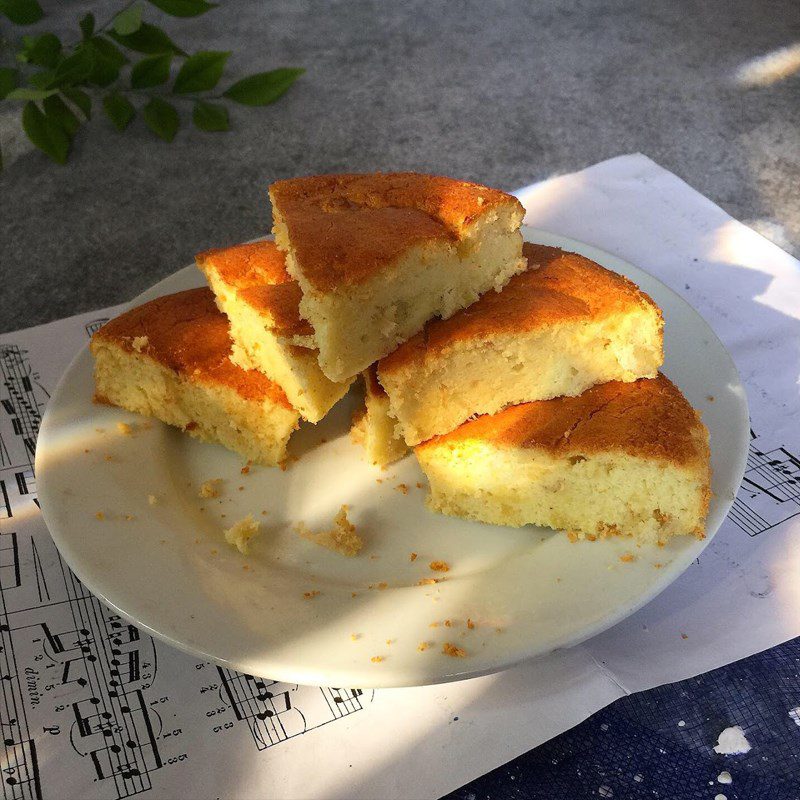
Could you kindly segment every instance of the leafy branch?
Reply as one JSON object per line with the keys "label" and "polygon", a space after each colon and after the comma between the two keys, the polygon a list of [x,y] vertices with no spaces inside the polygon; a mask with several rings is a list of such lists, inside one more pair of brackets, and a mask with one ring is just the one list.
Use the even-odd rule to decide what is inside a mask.
{"label": "leafy branch", "polygon": [[[22,103],[22,127],[32,143],[60,165],[67,162],[73,139],[83,125],[91,119],[94,102],[99,102],[105,115],[121,133],[139,113],[147,127],[160,139],[171,143],[180,128],[181,115],[173,102],[183,101],[191,104],[193,125],[201,131],[227,131],[231,125],[225,100],[249,106],[264,106],[278,101],[305,70],[298,68],[280,68],[248,76],[215,93],[231,51],[201,51],[190,54],[177,45],[164,30],[142,19],[146,2],[173,17],[188,18],[202,15],[216,6],[204,0],[130,0],[101,25],[90,12],[78,20],[79,40],[67,46],[52,32],[24,35],[10,49],[0,37],[0,101]],[[38,0],[0,0],[0,13],[17,26],[33,25],[45,16]],[[7,65],[9,50],[13,48],[13,65]],[[171,72],[178,65],[174,80]]]}

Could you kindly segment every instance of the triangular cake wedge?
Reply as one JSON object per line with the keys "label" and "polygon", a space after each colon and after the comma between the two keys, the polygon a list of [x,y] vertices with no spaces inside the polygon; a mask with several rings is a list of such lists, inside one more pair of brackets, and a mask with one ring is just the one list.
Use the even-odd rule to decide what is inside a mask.
{"label": "triangular cake wedge", "polygon": [[229,360],[231,342],[228,331],[228,320],[218,309],[211,291],[204,287],[161,297],[127,311],[104,325],[93,335],[90,346],[95,362],[95,400],[159,419],[202,440],[218,443],[256,463],[276,466],[285,458],[288,439],[298,425],[299,415],[291,405],[282,389],[257,370],[244,370]]}
{"label": "triangular cake wedge", "polygon": [[628,381],[655,376],[663,361],[663,318],[657,305],[632,282],[582,256],[551,247],[526,243],[522,249],[530,268],[513,278],[500,293],[487,293],[479,301],[446,320],[431,320],[420,333],[378,363],[379,380],[389,396],[391,413],[397,419],[406,442],[411,445],[448,432],[476,414],[492,414],[509,405],[567,395],[575,396],[596,384],[615,380]]}
{"label": "triangular cake wedge", "polygon": [[343,381],[361,371],[422,329],[425,322],[436,316],[447,318],[491,289],[500,290],[512,276],[524,268],[519,227],[525,211],[517,199],[498,190],[449,178],[411,173],[324,175],[280,181],[270,187],[276,243],[287,254],[287,269],[301,287],[300,315],[312,325],[322,371],[333,381]]}
{"label": "triangular cake wedge", "polygon": [[628,383],[614,382],[593,387],[580,396],[527,403],[469,421],[452,432],[419,445],[414,451],[431,484],[429,507],[438,512],[484,522],[515,527],[531,524],[566,530],[590,539],[612,535],[634,536],[643,541],[662,542],[677,534],[703,538],[710,493],[708,432],[678,389],[662,373],[655,378]]}
{"label": "triangular cake wedge", "polygon": [[408,453],[409,449],[404,440],[397,433],[397,420],[390,414],[388,397],[378,381],[375,365],[362,373],[365,393],[365,405],[354,416],[351,432],[352,441],[363,446],[368,460],[372,463],[383,468],[401,459]]}
{"label": "triangular cake wedge", "polygon": [[241,367],[258,369],[283,388],[292,405],[310,422],[317,423],[347,391],[352,381],[332,382],[320,370],[311,325],[301,318],[298,309],[301,293],[298,283],[286,272],[284,255],[272,241],[261,241],[206,251],[195,256],[197,265],[204,274],[216,298],[217,304],[229,319],[231,337],[233,341],[232,360]]}

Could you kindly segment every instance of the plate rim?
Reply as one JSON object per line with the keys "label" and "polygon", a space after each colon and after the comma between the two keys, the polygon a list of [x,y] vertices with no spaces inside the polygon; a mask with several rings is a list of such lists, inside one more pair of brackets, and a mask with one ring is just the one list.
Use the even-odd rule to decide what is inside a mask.
{"label": "plate rim", "polygon": [[[681,554],[686,562],[673,572],[667,572],[661,581],[655,580],[631,603],[620,603],[615,610],[579,632],[545,649],[533,646],[522,647],[515,656],[500,664],[443,672],[434,678],[384,681],[365,675],[345,683],[367,688],[396,688],[439,684],[497,673],[511,668],[531,659],[544,657],[560,650],[578,646],[612,628],[634,614],[652,601],[680,578],[691,564],[708,546],[726,519],[736,495],[734,491],[733,497],[717,498],[723,506],[719,521],[713,531],[706,530],[705,538],[692,543],[691,558],[688,553]],[[41,469],[50,434],[52,404],[48,403],[41,421],[35,461],[38,496],[41,500],[41,514],[47,530],[65,563],[87,589],[110,609],[154,638],[190,656],[238,671],[244,671],[244,667],[225,657],[208,652],[165,633],[117,605],[106,593],[97,589],[90,571],[85,571],[81,562],[73,559],[68,536],[62,536],[47,510],[50,504],[45,498],[49,493],[46,469]],[[727,348],[701,314],[686,300],[659,278],[621,257],[593,245],[559,234],[525,225],[521,229],[525,240],[559,247],[583,254],[619,275],[619,265],[631,268],[646,275],[689,311],[716,342],[727,360],[727,366],[736,377],[740,391],[742,419],[735,420],[740,431],[734,474],[736,489],[740,486],[746,466],[749,428],[749,402],[739,371]],[[126,309],[173,291],[172,284],[181,274],[196,270],[192,263],[164,277],[123,305]],[[81,360],[90,357],[88,341],[71,360],[52,391],[51,398],[56,398]],[[279,668],[262,677],[289,683],[298,683],[296,677]],[[329,682],[308,682],[304,685],[334,685]],[[336,676],[337,685],[344,685],[342,677]],[[249,240],[254,241],[272,238],[268,236]]]}

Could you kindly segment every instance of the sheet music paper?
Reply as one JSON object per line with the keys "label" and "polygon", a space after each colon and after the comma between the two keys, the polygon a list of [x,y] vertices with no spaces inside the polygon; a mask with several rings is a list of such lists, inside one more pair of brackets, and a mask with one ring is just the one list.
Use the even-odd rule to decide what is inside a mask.
{"label": "sheet music paper", "polygon": [[796,260],[731,218],[675,177],[642,156],[626,156],[520,191],[531,224],[599,246],[645,268],[688,299],[706,318],[732,352],[749,390],[753,432],[745,481],[728,520],[694,567],[646,608],[591,642],[496,675],[438,687],[367,692],[354,687],[324,688],[282,684],[200,662],[155,641],[109,611],[80,585],[60,558],[38,513],[33,457],[40,417],[58,377],[95,329],[120,306],[0,337],[0,734],[3,740],[2,798],[122,798],[140,794],[154,798],[437,797],[558,734],[623,694],[703,672],[800,634],[800,548],[791,541],[800,533],[800,427],[798,423],[798,351],[800,347],[800,266]]}

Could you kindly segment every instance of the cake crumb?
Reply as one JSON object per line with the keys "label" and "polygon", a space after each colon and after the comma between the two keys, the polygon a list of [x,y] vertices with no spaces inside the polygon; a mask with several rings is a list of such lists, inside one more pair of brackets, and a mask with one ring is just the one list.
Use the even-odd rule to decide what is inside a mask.
{"label": "cake crumb", "polygon": [[356,592],[351,592],[351,598],[354,598],[358,596],[358,593]]}
{"label": "cake crumb", "polygon": [[244,564],[242,567],[243,570],[249,570],[250,568],[248,564]]}
{"label": "cake crumb", "polygon": [[374,656],[370,659],[372,663],[379,663],[385,660],[383,656],[375,655],[377,656]]}
{"label": "cake crumb", "polygon": [[715,397],[712,395],[707,395],[707,398],[706,398],[709,402],[713,402],[715,401]]}
{"label": "cake crumb", "polygon": [[449,619],[445,619],[443,624],[444,624],[445,627],[452,627],[454,623],[453,622],[453,621]]}
{"label": "cake crumb", "polygon": [[248,514],[247,516],[237,522],[230,528],[224,530],[224,535],[226,542],[237,548],[239,552],[245,555],[249,554],[249,541],[260,533],[259,529],[260,523],[253,518],[252,514]]}
{"label": "cake crumb", "polygon": [[418,644],[417,649],[419,652],[423,652],[429,648],[431,643],[427,641],[422,641]]}
{"label": "cake crumb", "polygon": [[304,592],[304,595],[303,595],[305,599],[312,599],[319,595],[321,591],[317,590],[311,590],[313,591]]}
{"label": "cake crumb", "polygon": [[659,569],[663,567],[663,564],[659,562],[657,562],[653,564],[654,568]]}
{"label": "cake crumb", "polygon": [[385,643],[386,643],[387,646],[391,646],[396,640],[392,639],[387,639]]}
{"label": "cake crumb", "polygon": [[424,489],[424,484],[420,482],[417,482],[415,486],[419,489]]}
{"label": "cake crumb", "polygon": [[440,623],[437,621],[435,621],[431,623],[430,622],[429,627],[434,628],[439,627]]}
{"label": "cake crumb", "polygon": [[244,490],[244,486],[242,485],[241,484],[238,488],[238,492],[239,490],[240,492]]}
{"label": "cake crumb", "polygon": [[418,586],[422,586],[431,585],[438,583],[438,580],[435,578],[429,577],[420,579],[417,583]]}
{"label": "cake crumb", "polygon": [[210,551],[210,554],[213,555],[217,555],[218,553],[218,549],[214,548],[213,547]]}
{"label": "cake crumb", "polygon": [[413,562],[417,559],[418,555],[416,552],[411,552],[410,555],[410,561]]}
{"label": "cake crumb", "polygon": [[125,514],[123,518],[126,521],[132,521],[136,519],[137,518],[133,515],[129,514]]}
{"label": "cake crumb", "polygon": [[96,511],[95,517],[96,519],[102,521],[105,519],[105,515],[102,511],[98,511],[97,513]]}
{"label": "cake crumb", "polygon": [[619,556],[619,560],[624,563],[629,563],[635,561],[635,556],[629,552],[625,552]]}
{"label": "cake crumb", "polygon": [[685,640],[689,638],[687,634],[683,633],[680,634],[682,639]]}
{"label": "cake crumb", "polygon": [[468,618],[466,623],[468,629],[473,630],[475,627],[475,623],[470,619],[472,618]]}
{"label": "cake crumb", "polygon": [[241,474],[246,475],[250,473],[251,462],[249,461],[241,468],[240,472]]}
{"label": "cake crumb", "polygon": [[466,656],[466,652],[464,649],[457,646],[449,642],[445,642],[442,649],[442,653],[451,657],[462,658]]}
{"label": "cake crumb", "polygon": [[104,456],[104,460],[108,462],[114,461],[115,460],[113,455],[109,454],[105,454]]}
{"label": "cake crumb", "polygon": [[334,527],[329,530],[316,533],[310,531],[304,523],[297,523],[294,527],[297,534],[302,538],[321,546],[348,557],[355,557],[363,547],[363,540],[356,532],[356,528],[349,520],[347,516],[348,505],[342,505],[333,521]]}
{"label": "cake crumb", "polygon": [[149,495],[148,496],[148,503],[151,507],[159,503],[158,498],[155,494],[151,494]]}
{"label": "cake crumb", "polygon": [[574,531],[567,531],[567,535],[568,539],[571,543],[576,543],[578,540],[578,534]]}
{"label": "cake crumb", "polygon": [[388,583],[386,582],[381,582],[377,584],[378,591],[379,590],[384,590],[388,588]]}
{"label": "cake crumb", "polygon": [[380,558],[380,556],[375,554],[373,554],[369,556],[370,560],[379,560]]}
{"label": "cake crumb", "polygon": [[205,481],[199,488],[198,496],[207,499],[219,497],[219,486],[222,482],[222,478],[216,478]]}
{"label": "cake crumb", "polygon": [[138,336],[133,338],[132,343],[132,347],[136,352],[141,353],[144,348],[148,346],[149,340],[147,336]]}
{"label": "cake crumb", "polygon": [[429,563],[429,568],[434,571],[439,572],[447,572],[451,569],[448,563],[444,561],[437,560]]}
{"label": "cake crumb", "polygon": [[409,488],[405,483],[400,483],[394,488],[398,491],[405,495],[407,495],[408,494]]}
{"label": "cake crumb", "polygon": [[91,450],[89,449],[84,449],[84,453],[87,454],[91,452]]}
{"label": "cake crumb", "polygon": [[383,483],[383,479],[377,478],[375,479],[377,484],[381,484]]}

